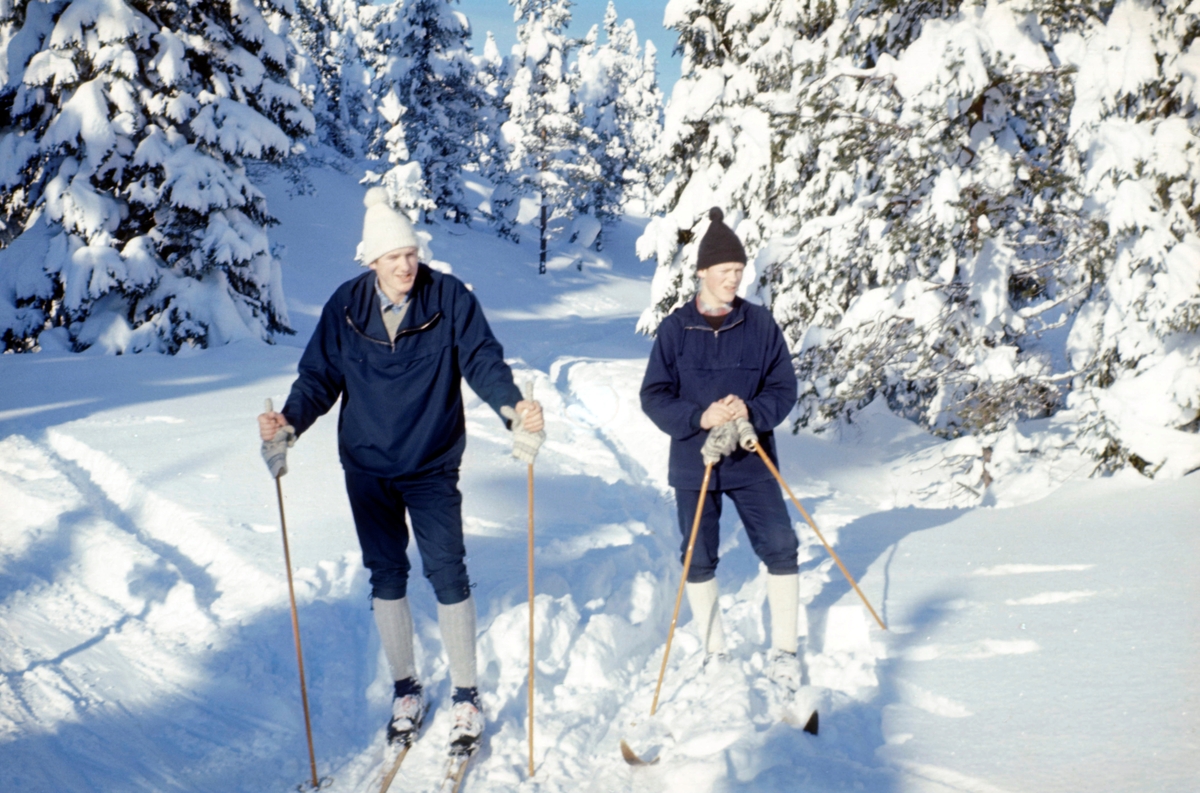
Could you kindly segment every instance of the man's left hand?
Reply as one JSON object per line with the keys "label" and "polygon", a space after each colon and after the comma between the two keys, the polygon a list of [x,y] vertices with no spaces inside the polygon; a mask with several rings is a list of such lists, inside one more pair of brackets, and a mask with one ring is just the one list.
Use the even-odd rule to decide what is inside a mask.
{"label": "man's left hand", "polygon": [[531,400],[520,400],[515,407],[515,411],[521,418],[522,429],[531,433],[536,433],[541,432],[544,428],[544,419],[541,405],[537,401]]}
{"label": "man's left hand", "polygon": [[733,419],[741,418],[749,420],[749,413],[747,405],[740,397],[731,394],[720,400],[734,412]]}
{"label": "man's left hand", "polygon": [[540,404],[532,400],[521,400],[513,407],[503,406],[500,411],[503,416],[511,421],[514,445],[512,455],[517,459],[532,465],[539,449],[545,439],[543,414]]}

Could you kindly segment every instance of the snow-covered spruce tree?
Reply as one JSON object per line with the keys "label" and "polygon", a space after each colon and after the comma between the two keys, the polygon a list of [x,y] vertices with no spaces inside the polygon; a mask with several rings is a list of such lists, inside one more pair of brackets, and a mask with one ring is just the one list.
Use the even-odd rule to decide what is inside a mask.
{"label": "snow-covered spruce tree", "polygon": [[[593,26],[579,44],[571,69],[570,80],[573,87],[573,104],[579,109],[581,126],[589,132],[586,138],[590,157],[596,164],[597,176],[580,196],[577,210],[598,220],[601,229],[620,215],[622,203],[622,170],[626,152],[617,134],[615,119],[616,87],[614,76],[614,53],[608,43],[598,44],[598,26]],[[610,2],[606,22],[616,15]],[[602,237],[598,235],[595,242],[602,246]]]}
{"label": "snow-covered spruce tree", "polygon": [[1078,162],[1068,140],[1072,87],[1070,71],[1051,63],[1036,33],[1022,28],[1015,12],[999,4],[928,22],[897,56],[876,49],[870,36],[841,36],[829,65],[844,77],[815,76],[796,92],[799,108],[785,134],[783,171],[798,168],[802,186],[791,202],[801,218],[792,240],[776,242],[761,264],[774,306],[799,347],[798,370],[802,382],[801,421],[819,426],[837,417],[847,417],[881,395],[893,410],[946,435],[997,431],[1017,419],[1049,415],[1062,406],[1066,381],[1061,350],[1063,330],[1086,296],[1097,266],[1107,253],[1102,226],[1079,215],[1085,201],[1077,183]]}
{"label": "snow-covered spruce tree", "polygon": [[34,350],[51,327],[57,340],[79,350],[98,343],[113,351],[176,350],[183,344],[209,344],[288,331],[278,262],[271,254],[266,229],[272,222],[262,195],[247,179],[242,159],[286,156],[295,137],[312,133],[313,117],[287,80],[286,6],[269,2],[129,4],[120,0],[17,2],[0,6],[4,25],[3,131],[0,135],[0,180],[6,200],[3,223],[21,231],[0,253],[0,329],[7,350]]}
{"label": "snow-covered spruce tree", "polygon": [[509,78],[507,58],[501,55],[492,32],[488,31],[482,53],[471,58],[475,68],[477,91],[480,104],[476,114],[472,145],[472,156],[468,168],[473,169],[489,180],[494,180],[504,171],[506,156],[502,141],[501,128],[507,117],[507,109],[504,101],[506,87]]}
{"label": "snow-covered spruce tree", "polygon": [[1032,6],[1053,37],[1053,50],[1062,63],[1075,69],[1075,99],[1070,118],[1071,143],[1082,165],[1081,189],[1088,198],[1083,215],[1104,226],[1106,256],[1097,263],[1089,294],[1071,327],[1065,350],[1076,378],[1068,402],[1082,431],[1081,439],[1105,470],[1129,464],[1148,476],[1160,472],[1177,476],[1200,465],[1195,437],[1200,421],[1200,3],[1167,0],[1153,3],[1071,4],[1064,24],[1061,2],[1036,2]]}
{"label": "snow-covered spruce tree", "polygon": [[618,26],[615,5],[609,2],[604,20],[605,42],[597,45],[597,28],[592,29],[579,50],[574,69],[576,102],[581,109],[583,125],[594,132],[591,155],[597,164],[599,174],[584,197],[581,209],[597,218],[603,226],[611,225],[625,210],[628,201],[635,198],[642,207],[652,186],[651,165],[661,123],[662,99],[657,85],[654,46],[648,42],[646,55],[642,56],[633,20],[627,20]]}
{"label": "snow-covered spruce tree", "polygon": [[[392,128],[374,142],[372,155],[386,155],[394,168],[384,179],[395,196],[411,192],[416,164],[420,167],[424,195],[418,204],[427,214],[460,222],[469,221],[470,209],[466,203],[461,180],[462,170],[471,162],[477,115],[481,103],[469,50],[469,27],[465,16],[451,9],[449,0],[408,0],[381,7],[372,23],[373,46],[366,55],[375,76],[371,88]],[[403,137],[393,131],[402,125]]]}
{"label": "snow-covered spruce tree", "polygon": [[369,91],[370,77],[364,66],[361,46],[365,37],[361,22],[362,6],[355,0],[296,0],[289,36],[297,53],[293,70],[293,83],[301,91],[315,116],[318,139],[331,145],[346,157],[354,158],[364,155],[367,141],[375,136],[379,118]]}
{"label": "snow-covered spruce tree", "polygon": [[610,35],[614,48],[625,57],[618,60],[619,65],[617,82],[620,87],[616,105],[617,128],[622,144],[628,153],[622,177],[624,184],[623,196],[625,209],[630,209],[630,202],[636,200],[642,212],[662,187],[659,170],[656,166],[659,142],[663,121],[663,97],[657,78],[657,51],[652,41],[647,40],[639,56],[638,40],[631,20],[627,20]]}
{"label": "snow-covered spruce tree", "polygon": [[533,218],[523,218],[517,213],[521,198],[535,198],[539,203],[540,271],[544,273],[548,242],[559,233],[583,202],[589,186],[598,176],[598,168],[588,149],[590,131],[581,124],[580,110],[575,102],[567,64],[572,43],[563,33],[570,20],[569,0],[510,0],[518,23],[517,40],[510,63],[511,83],[506,99],[508,118],[501,129],[508,155],[505,172],[491,198],[500,234],[511,235],[516,224]]}
{"label": "snow-covered spruce tree", "polygon": [[[940,4],[767,3],[752,5],[704,1],[669,5],[667,20],[680,30],[685,82],[667,109],[665,138],[674,172],[662,208],[639,243],[641,254],[658,256],[653,305],[642,318],[645,331],[691,293],[690,264],[708,206],[724,205],[755,257],[751,291],[769,303],[792,343],[801,382],[800,424],[819,427],[883,397],[892,409],[946,435],[995,431],[1022,417],[1043,416],[1064,408],[1067,392],[1088,382],[1112,355],[1080,338],[1115,271],[1136,273],[1120,290],[1125,307],[1143,312],[1153,274],[1169,270],[1167,250],[1181,263],[1195,233],[1191,199],[1194,167],[1179,165],[1195,155],[1195,107],[1185,63],[1194,32],[1182,7],[1119,4],[1108,23],[1141,14],[1146,46],[1129,35],[1130,21],[1101,43],[1099,12],[1068,14],[1063,3],[1001,2],[958,8]],[[1174,217],[1170,235],[1116,234],[1111,220],[1135,204],[1108,201],[1096,190],[1114,176],[1110,157],[1097,172],[1097,144],[1081,142],[1081,108],[1097,105],[1081,54],[1127,48],[1161,58],[1161,79],[1137,115],[1153,107],[1175,117],[1145,123],[1144,145],[1126,158],[1130,175],[1156,170],[1139,189],[1165,203],[1155,217]],[[1181,264],[1159,300],[1160,330],[1186,327],[1196,278]],[[1111,344],[1129,343],[1127,312],[1107,312]],[[1140,248],[1156,238],[1158,263],[1134,266],[1121,250]],[[1110,92],[1111,109],[1134,106],[1127,90]],[[1179,398],[1176,419],[1195,415],[1194,401]],[[1104,84],[1131,85],[1124,70]],[[1175,152],[1148,168],[1169,141]],[[1106,454],[1119,461],[1126,452],[1110,443]],[[1115,424],[1092,410],[1093,426]],[[1156,74],[1154,56],[1146,55],[1145,74]],[[1114,75],[1098,62],[1089,65],[1095,74]]]}

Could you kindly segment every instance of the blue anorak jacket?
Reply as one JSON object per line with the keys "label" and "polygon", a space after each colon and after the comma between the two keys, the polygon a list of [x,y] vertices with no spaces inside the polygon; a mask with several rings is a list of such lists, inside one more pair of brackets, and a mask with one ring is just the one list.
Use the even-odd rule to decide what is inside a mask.
{"label": "blue anorak jacket", "polygon": [[338,431],[341,464],[350,471],[386,478],[412,477],[459,467],[465,446],[465,422],[461,380],[464,376],[476,394],[498,412],[503,405],[514,406],[522,397],[503,358],[503,349],[490,330],[479,303],[460,280],[421,265],[409,296],[410,304],[394,341],[390,340],[381,313],[374,272],[367,272],[341,285],[326,304],[317,327],[300,360],[298,375],[282,412],[298,434],[302,434],[341,397]]}
{"label": "blue anorak jacket", "polygon": [[[709,432],[700,428],[700,417],[710,404],[732,394],[744,400],[760,442],[774,463],[778,465],[772,430],[783,422],[797,401],[798,391],[796,377],[782,332],[767,309],[736,298],[722,325],[715,331],[691,300],[664,319],[659,326],[640,393],[642,409],[670,438],[669,485],[683,490],[700,491],[705,467],[700,452]],[[731,490],[774,478],[757,454],[739,449],[714,466],[708,489]]]}

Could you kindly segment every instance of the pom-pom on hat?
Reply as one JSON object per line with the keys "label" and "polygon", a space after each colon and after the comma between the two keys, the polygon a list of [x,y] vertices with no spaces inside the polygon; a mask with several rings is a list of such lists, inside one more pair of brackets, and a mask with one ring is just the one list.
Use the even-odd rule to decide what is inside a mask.
{"label": "pom-pom on hat", "polygon": [[709,211],[710,225],[700,242],[696,270],[703,270],[712,265],[730,262],[747,263],[747,256],[744,248],[738,237],[723,221],[724,216],[721,209],[714,207]]}
{"label": "pom-pom on hat", "polygon": [[362,241],[358,250],[362,264],[368,265],[386,253],[399,248],[418,247],[418,242],[412,225],[408,218],[390,205],[387,191],[380,187],[371,187],[364,197],[365,212]]}

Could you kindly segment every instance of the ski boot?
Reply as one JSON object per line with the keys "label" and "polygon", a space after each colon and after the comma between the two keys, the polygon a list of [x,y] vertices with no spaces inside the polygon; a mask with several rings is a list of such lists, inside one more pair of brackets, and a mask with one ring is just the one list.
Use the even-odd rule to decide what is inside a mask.
{"label": "ski boot", "polygon": [[768,652],[766,661],[765,672],[767,678],[781,688],[788,692],[794,692],[800,689],[801,683],[801,671],[797,653],[784,650],[773,649]]}
{"label": "ski boot", "polygon": [[473,754],[478,747],[484,726],[483,713],[476,688],[456,688],[451,709],[452,724],[450,735],[451,754]]}
{"label": "ski boot", "polygon": [[394,696],[392,706],[392,716],[387,729],[387,741],[390,746],[405,746],[411,744],[421,727],[426,710],[421,686],[413,677],[395,682]]}

